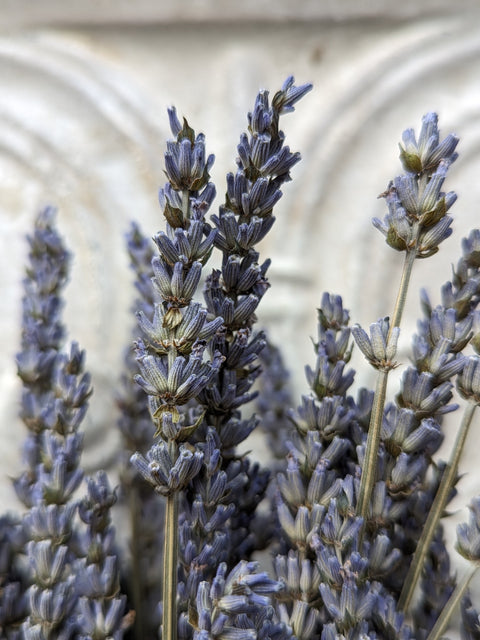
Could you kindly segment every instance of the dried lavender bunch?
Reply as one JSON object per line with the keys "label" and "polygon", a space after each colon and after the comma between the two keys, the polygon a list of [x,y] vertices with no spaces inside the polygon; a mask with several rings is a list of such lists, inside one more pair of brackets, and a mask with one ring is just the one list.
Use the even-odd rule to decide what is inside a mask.
{"label": "dried lavender bunch", "polygon": [[[371,340],[367,342],[365,333],[358,329],[355,337],[361,349],[372,364],[380,369],[376,398],[380,399],[372,417],[365,463],[371,474],[363,474],[359,502],[365,513],[367,477],[374,484],[375,468],[369,467],[373,457],[384,448],[385,474],[390,495],[396,500],[397,509],[403,502],[402,527],[398,527],[391,540],[408,559],[410,550],[415,551],[412,562],[402,564],[396,574],[401,591],[398,601],[399,608],[407,611],[422,569],[432,571],[422,582],[422,594],[412,614],[417,637],[426,637],[452,593],[456,579],[451,575],[439,520],[453,494],[462,447],[473,413],[472,407],[467,408],[450,461],[429,479],[426,472],[434,465],[432,457],[442,441],[442,416],[458,407],[451,403],[453,380],[464,371],[466,360],[461,353],[470,339],[476,286],[472,281],[462,310],[454,301],[456,291],[451,285],[444,287],[444,305],[433,310],[424,296],[425,320],[419,323],[419,333],[414,337],[413,364],[404,374],[401,391],[395,402],[383,409],[388,371],[382,368],[389,362],[394,366],[396,330],[400,320],[410,273],[415,258],[432,256],[438,249],[438,244],[450,235],[451,218],[445,214],[456,198],[454,193],[444,194],[441,190],[447,169],[457,156],[454,150],[458,141],[452,134],[440,143],[436,114],[427,114],[424,119],[418,145],[412,130],[405,132],[401,158],[408,175],[396,179],[386,194],[389,210],[384,224],[373,221],[387,235],[387,242],[395,248],[406,252],[405,266],[393,319],[387,330],[385,321],[378,323],[378,335],[371,331]],[[370,359],[376,343],[379,352],[375,363]],[[458,266],[466,278],[466,270]],[[429,513],[426,523],[424,513]]]}
{"label": "dried lavender bunch", "polygon": [[205,421],[216,429],[219,439],[219,446],[227,475],[244,476],[242,499],[237,489],[237,508],[231,524],[231,547],[248,553],[265,545],[265,539],[258,535],[265,527],[255,525],[253,514],[265,491],[268,481],[268,473],[245,460],[229,463],[229,459],[235,456],[235,448],[258,426],[258,420],[254,415],[244,419],[240,408],[258,395],[252,388],[261,370],[258,358],[266,343],[263,332],[254,333],[253,328],[256,321],[255,310],[269,286],[266,275],[270,260],[259,263],[260,256],[255,247],[266,235],[274,224],[273,208],[282,195],[280,188],[290,177],[290,170],[300,159],[300,154],[291,152],[284,144],[284,134],[279,128],[280,115],[294,111],[294,106],[312,87],[308,84],[295,86],[293,77],[289,77],[270,102],[268,91],[258,93],[252,112],[248,114],[248,132],[240,135],[236,172],[227,174],[227,190],[225,203],[211,219],[217,230],[215,245],[222,253],[222,268],[212,272],[206,283],[204,294],[209,311],[224,318],[223,330],[215,335],[214,344],[225,359],[215,384],[206,389],[199,398],[206,411]]}
{"label": "dried lavender bunch", "polygon": [[[278,477],[277,513],[280,526],[281,551],[274,560],[277,577],[286,583],[286,591],[281,594],[280,615],[298,639],[321,638],[391,637],[414,638],[397,609],[394,598],[382,585],[383,578],[393,571],[399,560],[399,551],[394,549],[386,532],[382,531],[372,537],[362,534],[363,518],[355,515],[355,502],[359,486],[360,467],[357,456],[366,438],[364,430],[371,409],[372,395],[362,390],[357,403],[347,393],[353,382],[353,371],[347,368],[352,346],[348,311],[344,308],[340,297],[324,294],[319,312],[318,341],[315,345],[317,360],[315,369],[307,368],[307,378],[313,393],[304,397],[297,413],[291,413],[297,432],[290,443],[286,471]],[[377,518],[386,517],[393,508],[383,487],[379,487],[374,499],[373,509]]]}
{"label": "dried lavender bunch", "polygon": [[68,545],[72,535],[72,521],[76,508],[72,495],[81,482],[83,475],[78,465],[82,446],[82,438],[77,430],[85,414],[87,399],[91,392],[89,376],[83,373],[83,355],[74,343],[69,354],[60,352],[64,331],[60,318],[62,304],[60,294],[68,274],[68,254],[54,226],[54,210],[45,208],[36,219],[34,236],[28,240],[31,248],[30,263],[24,283],[22,351],[17,357],[19,375],[23,381],[22,418],[30,431],[24,451],[28,469],[14,483],[18,496],[29,509],[23,521],[29,570],[27,580],[31,585],[28,590],[26,618],[23,624],[24,637],[52,638],[70,638],[74,632],[74,611],[76,600],[71,572],[75,557]]}
{"label": "dried lavender bunch", "polygon": [[452,133],[440,143],[436,114],[428,113],[423,120],[418,142],[412,129],[405,130],[400,157],[407,173],[394,179],[384,194],[389,210],[384,220],[374,219],[373,223],[385,235],[387,243],[396,250],[405,252],[405,261],[394,310],[390,321],[380,321],[371,327],[371,340],[359,329],[356,337],[358,345],[371,365],[378,370],[377,384],[368,437],[357,508],[364,519],[368,512],[368,505],[373,488],[385,398],[389,373],[395,365],[396,344],[411,273],[416,259],[430,257],[438,251],[439,244],[450,236],[452,219],[447,212],[457,198],[453,191],[446,194],[441,191],[449,166],[457,157],[455,150],[458,140]]}
{"label": "dried lavender bunch", "polygon": [[53,638],[71,638],[75,630],[74,615],[76,597],[71,569],[75,561],[69,542],[72,536],[72,520],[77,507],[72,495],[84,477],[78,465],[83,442],[78,428],[85,414],[88,396],[91,392],[89,375],[83,373],[84,355],[74,343],[69,354],[59,351],[64,334],[59,315],[61,304],[60,292],[67,277],[68,255],[54,227],[54,211],[46,208],[37,219],[34,237],[30,239],[31,253],[31,267],[26,273],[22,341],[22,351],[17,358],[20,376],[24,383],[22,418],[32,432],[27,439],[28,469],[15,483],[17,494],[30,509],[26,515],[23,524],[28,542],[26,549],[30,570],[27,615],[23,628],[24,637]]}
{"label": "dried lavender bunch", "polygon": [[[216,191],[208,178],[213,156],[206,155],[204,138],[169,110],[173,139],[167,143],[166,172],[168,181],[159,196],[167,227],[149,244],[134,225],[127,240],[140,299],[135,302],[142,336],[126,357],[127,370],[117,402],[123,413],[118,423],[132,467],[124,472],[123,485],[132,505],[132,567],[124,571],[137,615],[135,638],[194,639],[326,640],[361,639],[439,640],[457,604],[462,608],[462,639],[480,637],[478,610],[467,590],[480,561],[480,498],[472,500],[469,521],[457,529],[457,549],[473,566],[459,581],[452,573],[441,520],[456,489],[461,454],[480,396],[480,231],[475,230],[462,242],[462,255],[435,308],[423,292],[423,312],[397,397],[387,399],[387,374],[394,368],[402,313],[414,260],[432,256],[452,231],[449,210],[457,196],[441,191],[449,166],[456,158],[457,137],[450,135],[441,142],[435,114],[425,115],[418,141],[412,129],[404,133],[400,154],[406,174],[395,179],[384,194],[389,209],[384,221],[373,220],[391,246],[406,255],[395,311],[365,329],[351,323],[340,296],[324,293],[319,311],[314,366],[305,368],[310,389],[295,412],[285,388],[287,377],[280,355],[255,328],[257,307],[268,287],[268,260],[261,261],[256,245],[273,228],[273,208],[299,156],[286,148],[278,120],[311,88],[288,79],[270,102],[267,91],[259,94],[239,144],[236,174],[228,174],[226,201],[217,214],[205,220]],[[14,484],[28,511],[23,519],[11,514],[0,519],[0,630],[5,638],[123,638],[132,617],[119,587],[121,561],[114,543],[111,511],[116,499],[104,472],[87,481],[87,495],[79,501],[75,496],[83,475],[79,464],[82,440],[79,428],[86,411],[91,382],[83,370],[84,355],[75,344],[64,353],[60,294],[67,275],[68,255],[53,227],[52,211],[41,214],[34,235],[24,303],[24,330],[18,364],[24,387],[22,415],[31,432],[25,450],[27,470]],[[272,443],[286,454],[286,462],[274,485],[273,513],[258,511],[271,475],[238,449],[262,418]],[[378,374],[376,390],[356,390],[350,360],[354,342]],[[436,459],[444,434],[443,416],[463,405],[464,411],[449,461]],[[252,554],[269,546],[274,552],[275,580],[251,561]],[[197,300],[203,271],[212,252],[221,252],[221,267],[205,278],[204,305]],[[263,366],[265,379],[257,417],[248,412]],[[163,593],[149,579],[163,563]],[[165,506],[165,532],[160,531],[163,502]],[[163,538],[165,554],[157,549]]]}
{"label": "dried lavender bunch", "polygon": [[[462,241],[462,255],[453,272],[453,278],[442,287],[442,304],[433,309],[426,291],[422,292],[422,304],[424,319],[419,322],[419,332],[414,338],[413,360],[421,379],[429,375],[432,382],[432,398],[441,391],[446,403],[451,399],[452,375],[457,376],[457,387],[462,397],[468,401],[450,458],[437,475],[436,487],[424,493],[421,499],[421,509],[417,509],[411,522],[415,523],[411,532],[404,531],[410,536],[409,546],[416,550],[404,581],[400,601],[401,607],[408,608],[422,569],[422,558],[427,554],[427,563],[433,562],[437,567],[443,567],[443,573],[438,571],[435,583],[430,580],[424,567],[421,585],[421,594],[413,613],[418,628],[431,629],[453,591],[455,581],[448,571],[448,558],[441,535],[440,519],[448,502],[454,494],[460,458],[475,409],[475,394],[471,385],[471,377],[475,367],[475,359],[460,355],[472,339],[472,346],[476,349],[476,343],[473,339],[477,316],[479,274],[475,239],[479,235],[475,231]],[[435,418],[437,437],[441,437],[441,414],[459,405],[445,405]],[[424,514],[427,510],[431,510],[425,523]]]}

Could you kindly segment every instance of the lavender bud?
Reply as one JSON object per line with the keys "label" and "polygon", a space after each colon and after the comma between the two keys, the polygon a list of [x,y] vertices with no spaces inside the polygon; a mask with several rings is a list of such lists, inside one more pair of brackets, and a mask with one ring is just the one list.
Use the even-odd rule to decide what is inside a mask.
{"label": "lavender bud", "polygon": [[478,404],[480,403],[480,357],[476,356],[469,356],[471,357],[465,358],[466,362],[461,373],[457,378],[457,388],[461,396],[466,399]]}
{"label": "lavender bud", "polygon": [[92,601],[87,598],[81,598],[80,603],[80,612],[82,624],[82,631],[86,637],[99,638],[112,638],[112,640],[119,640],[123,637],[122,620],[124,613],[125,604],[124,599],[116,598],[109,600],[102,600],[101,602],[97,600]]}
{"label": "lavender bud", "polygon": [[400,330],[399,327],[393,327],[390,331],[389,318],[384,318],[370,325],[370,339],[366,333],[359,325],[355,325],[352,329],[352,333],[358,346],[372,366],[377,369],[384,371],[388,371],[397,366],[393,359],[396,353],[398,339]]}
{"label": "lavender bud", "polygon": [[157,444],[153,445],[147,454],[146,458],[138,452],[132,455],[130,462],[145,480],[151,484],[158,493],[166,496],[185,487],[197,474],[200,470],[203,458],[203,454],[199,451],[192,452],[183,445],[180,446],[177,460],[173,462],[168,451],[168,446],[163,440]]}
{"label": "lavender bud", "polygon": [[457,538],[456,549],[462,556],[468,560],[478,563],[480,559],[480,497],[474,498],[469,506],[470,511],[469,522],[461,524],[457,526]]}
{"label": "lavender bud", "polygon": [[399,146],[401,151],[400,158],[405,170],[416,174],[424,172],[433,172],[443,158],[452,164],[456,159],[458,155],[454,152],[458,142],[458,138],[452,134],[448,135],[441,143],[439,142],[438,117],[436,113],[427,113],[422,120],[422,125],[418,140],[417,142],[413,129],[408,129],[403,132],[402,138],[403,144]]}

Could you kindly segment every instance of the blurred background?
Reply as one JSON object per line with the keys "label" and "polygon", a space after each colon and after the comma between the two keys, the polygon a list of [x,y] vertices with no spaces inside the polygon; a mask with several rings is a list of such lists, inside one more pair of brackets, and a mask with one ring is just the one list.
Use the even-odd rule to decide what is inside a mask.
{"label": "blurred background", "polygon": [[[417,263],[404,324],[401,360],[407,361],[409,338],[419,312],[418,289],[426,285],[435,304],[439,302],[439,286],[451,276],[451,264],[457,261],[461,238],[480,223],[480,17],[477,0],[402,0],[161,0],[84,0],[80,3],[57,0],[0,0],[0,425],[0,502],[6,506],[16,505],[8,477],[18,473],[24,428],[17,417],[20,390],[14,360],[20,342],[21,286],[27,251],[26,238],[38,209],[48,204],[58,207],[58,225],[74,257],[65,313],[70,336],[85,348],[95,390],[86,424],[86,470],[112,466],[118,446],[113,392],[122,369],[122,355],[134,325],[130,309],[134,293],[123,236],[134,219],[149,237],[164,226],[156,195],[163,182],[163,150],[170,134],[166,109],[174,104],[195,130],[206,134],[208,151],[217,155],[212,172],[220,204],[225,190],[225,173],[235,168],[236,144],[259,88],[276,91],[291,73],[299,83],[312,82],[314,89],[282,123],[290,147],[303,156],[276,210],[277,223],[260,248],[262,258],[272,257],[269,275],[272,286],[261,306],[259,320],[279,346],[294,373],[293,383],[298,399],[307,389],[303,374],[304,364],[314,362],[310,337],[316,334],[316,310],[324,290],[341,294],[353,320],[365,326],[392,311],[403,256],[389,249],[369,220],[385,214],[385,202],[376,198],[401,171],[397,146],[405,127],[419,128],[424,112],[438,111],[442,133],[460,135],[459,159],[451,169],[445,187],[460,196],[453,208],[454,234],[434,258]],[[473,426],[468,475],[462,480],[463,504],[479,487],[475,445],[480,425]],[[361,370],[357,382],[368,383],[370,374]],[[353,364],[363,368],[358,353]]]}

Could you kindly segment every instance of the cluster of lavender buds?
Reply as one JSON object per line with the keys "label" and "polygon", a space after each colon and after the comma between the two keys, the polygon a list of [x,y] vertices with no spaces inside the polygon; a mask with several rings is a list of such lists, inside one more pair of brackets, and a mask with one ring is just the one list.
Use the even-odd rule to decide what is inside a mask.
{"label": "cluster of lavender buds", "polygon": [[418,142],[412,129],[404,131],[400,155],[406,174],[398,177],[390,183],[384,195],[386,199],[389,211],[383,222],[374,218],[374,224],[386,237],[388,244],[397,250],[409,252],[414,250],[415,257],[423,258],[431,256],[438,251],[438,245],[451,235],[451,224],[453,220],[447,213],[457,197],[452,191],[446,194],[441,191],[449,166],[458,158],[455,149],[459,139],[451,133],[440,143],[437,123],[438,119],[436,113],[430,113],[424,116]]}
{"label": "cluster of lavender buds", "polygon": [[[388,210],[384,220],[372,220],[392,248],[405,254],[395,308],[365,329],[353,323],[340,295],[324,292],[319,309],[314,365],[305,367],[308,390],[295,408],[281,351],[256,327],[258,306],[268,289],[269,258],[261,258],[257,245],[274,228],[274,209],[300,155],[287,147],[279,122],[312,87],[289,78],[272,97],[260,90],[238,144],[235,170],[227,175],[225,201],[207,218],[217,192],[209,174],[215,156],[207,154],[205,139],[171,108],[168,113],[172,136],[165,149],[166,184],[158,192],[165,227],[149,241],[134,222],[126,238],[136,288],[134,344],[125,350],[125,371],[115,392],[118,408],[120,486],[112,489],[105,471],[87,479],[82,497],[82,425],[91,392],[90,376],[84,371],[85,353],[74,343],[67,349],[62,321],[62,292],[68,276],[69,255],[55,227],[54,210],[46,209],[37,217],[24,284],[21,350],[16,359],[23,386],[21,417],[28,431],[23,453],[25,469],[13,483],[25,512],[0,516],[0,636],[9,640],[422,640],[440,640],[456,618],[463,640],[480,639],[480,615],[468,589],[480,564],[480,496],[471,496],[469,520],[458,527],[456,549],[471,567],[458,577],[453,570],[441,522],[460,484],[460,459],[480,398],[480,230],[463,239],[461,256],[435,307],[426,291],[421,292],[421,313],[408,367],[397,361],[397,346],[408,287],[416,259],[433,257],[452,232],[450,211],[457,195],[442,190],[459,141],[453,134],[441,140],[436,113],[424,116],[418,139],[412,128],[404,132],[399,151],[404,173],[390,182],[384,194]],[[356,388],[351,356],[355,347],[376,373],[375,389]],[[241,446],[258,426],[272,454],[266,465],[255,462]],[[461,411],[449,460],[438,458],[447,426],[444,415]],[[118,501],[128,516],[128,547],[116,544],[112,515]],[[404,366],[398,394],[389,396],[388,382],[391,370]],[[207,271],[210,255],[217,253],[219,267]]]}

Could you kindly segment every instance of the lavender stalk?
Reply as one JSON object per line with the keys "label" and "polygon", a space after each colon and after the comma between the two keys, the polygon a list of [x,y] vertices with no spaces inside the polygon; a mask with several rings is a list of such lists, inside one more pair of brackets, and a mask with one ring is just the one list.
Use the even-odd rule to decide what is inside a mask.
{"label": "lavender stalk", "polygon": [[[374,485],[388,373],[395,366],[393,360],[396,350],[396,340],[406,298],[409,282],[415,258],[427,258],[438,251],[438,245],[451,234],[450,224],[452,220],[446,213],[457,197],[453,193],[445,194],[440,191],[449,165],[458,157],[454,152],[458,139],[451,134],[440,144],[436,114],[427,114],[423,120],[421,132],[417,143],[413,130],[404,131],[400,157],[407,174],[396,179],[385,193],[389,210],[384,222],[374,218],[373,224],[386,236],[387,243],[394,249],[406,252],[405,262],[394,311],[387,335],[375,343],[373,333],[371,348],[362,349],[372,365],[379,370],[375,405],[371,418],[357,504],[357,513],[366,519]],[[375,345],[380,347],[379,353],[375,353]],[[370,356],[373,350],[374,361]],[[392,341],[395,330],[397,334]]]}
{"label": "lavender stalk", "polygon": [[160,192],[160,198],[167,224],[167,233],[160,232],[155,239],[160,254],[152,260],[154,290],[160,301],[155,303],[153,315],[150,319],[143,310],[138,313],[139,324],[148,342],[137,341],[137,358],[141,374],[135,377],[148,396],[149,408],[157,430],[154,436],[161,439],[148,452],[146,458],[138,451],[130,459],[137,470],[154,488],[156,492],[166,497],[163,588],[163,636],[175,640],[177,633],[178,495],[200,471],[203,455],[200,449],[182,444],[200,426],[201,414],[190,424],[185,424],[190,415],[185,407],[207,386],[223,360],[220,354],[214,352],[210,361],[204,362],[204,353],[208,344],[223,322],[222,317],[209,321],[206,312],[193,298],[200,279],[202,267],[210,255],[215,234],[207,231],[203,218],[216,192],[209,180],[208,170],[213,161],[213,156],[205,157],[204,135],[196,136],[186,121],[181,125],[173,108],[169,112],[171,128],[176,139],[168,143],[165,158],[168,183]]}
{"label": "lavender stalk", "polygon": [[29,432],[24,448],[24,458],[28,468],[14,483],[18,497],[26,507],[32,506],[32,486],[36,480],[38,465],[40,458],[42,432],[49,428],[46,408],[51,400],[51,392],[55,377],[55,365],[65,338],[65,329],[62,323],[61,314],[63,306],[62,294],[67,280],[70,260],[70,256],[55,228],[55,209],[46,207],[37,217],[33,235],[27,238],[30,246],[29,263],[24,281],[21,352],[17,356],[18,374],[23,382],[21,417]]}
{"label": "lavender stalk", "polygon": [[28,611],[22,627],[25,637],[52,638],[70,638],[75,630],[75,608],[77,603],[72,568],[75,562],[72,544],[73,530],[73,519],[77,509],[77,501],[72,496],[84,477],[79,465],[83,439],[79,429],[87,408],[87,401],[91,391],[89,375],[83,372],[85,354],[73,343],[68,354],[60,351],[64,333],[59,314],[62,306],[60,295],[68,273],[68,255],[55,228],[53,209],[44,209],[37,218],[33,238],[29,239],[31,248],[30,263],[25,284],[22,344],[22,351],[17,358],[19,374],[24,384],[21,415],[30,432],[25,450],[28,468],[14,483],[18,496],[29,509],[24,518],[24,530],[29,541],[26,547],[31,585],[28,590]]}

